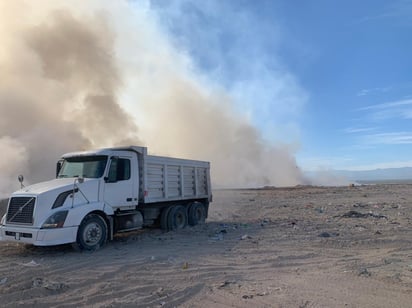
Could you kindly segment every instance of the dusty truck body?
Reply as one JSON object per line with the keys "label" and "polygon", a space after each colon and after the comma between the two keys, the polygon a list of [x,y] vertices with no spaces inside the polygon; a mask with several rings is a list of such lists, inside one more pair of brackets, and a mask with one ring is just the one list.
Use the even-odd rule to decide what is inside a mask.
{"label": "dusty truck body", "polygon": [[206,162],[148,155],[145,147],[130,146],[126,147],[110,148],[65,154],[57,164],[56,179],[24,187],[10,196],[7,211],[0,222],[0,240],[22,242],[42,246],[70,243],[83,250],[94,250],[102,246],[117,233],[129,231],[151,226],[158,226],[165,230],[173,230],[204,222],[208,215],[209,204],[212,200],[210,181],[210,164]]}

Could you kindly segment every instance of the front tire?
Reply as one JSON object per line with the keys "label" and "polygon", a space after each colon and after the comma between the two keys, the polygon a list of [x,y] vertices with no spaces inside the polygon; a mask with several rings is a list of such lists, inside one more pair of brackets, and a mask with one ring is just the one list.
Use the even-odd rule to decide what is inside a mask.
{"label": "front tire", "polygon": [[107,225],[104,219],[100,215],[94,214],[88,214],[83,220],[78,229],[76,245],[79,250],[94,251],[104,246],[107,240]]}

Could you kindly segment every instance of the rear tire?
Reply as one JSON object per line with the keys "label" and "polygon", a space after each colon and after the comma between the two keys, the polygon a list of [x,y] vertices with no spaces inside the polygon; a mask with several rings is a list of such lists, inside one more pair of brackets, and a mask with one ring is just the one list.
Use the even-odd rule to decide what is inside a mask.
{"label": "rear tire", "polygon": [[205,207],[202,203],[198,202],[194,202],[190,207],[189,209],[188,220],[189,225],[194,226],[198,224],[202,224],[205,223],[206,219],[206,211]]}
{"label": "rear tire", "polygon": [[181,206],[175,206],[170,209],[170,210],[168,214],[168,226],[169,230],[176,230],[183,229],[187,224],[187,211],[185,207]]}
{"label": "rear tire", "polygon": [[160,223],[161,229],[165,231],[169,231],[168,219],[168,215],[172,207],[168,206],[170,207],[165,207],[162,211],[160,219]]}
{"label": "rear tire", "polygon": [[76,245],[78,250],[94,251],[104,246],[107,240],[107,225],[104,219],[100,215],[94,214],[88,214],[83,220],[78,229]]}

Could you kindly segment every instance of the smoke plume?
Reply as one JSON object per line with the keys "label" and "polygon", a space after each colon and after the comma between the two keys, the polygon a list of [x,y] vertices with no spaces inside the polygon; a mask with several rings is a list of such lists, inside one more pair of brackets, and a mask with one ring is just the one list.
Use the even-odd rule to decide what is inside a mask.
{"label": "smoke plume", "polygon": [[148,146],[151,153],[212,161],[212,181],[221,186],[296,185],[303,181],[301,173],[296,166],[292,148],[286,145],[275,146],[265,143],[260,134],[244,116],[234,111],[233,102],[227,94],[200,78],[191,67],[190,58],[171,45],[156,25],[156,19],[145,6],[139,9],[126,2],[40,1],[0,1],[0,119],[0,148],[3,156],[0,162],[0,197],[19,187],[15,177],[22,172],[30,183],[54,177],[54,162],[65,152],[109,146],[134,144]]}

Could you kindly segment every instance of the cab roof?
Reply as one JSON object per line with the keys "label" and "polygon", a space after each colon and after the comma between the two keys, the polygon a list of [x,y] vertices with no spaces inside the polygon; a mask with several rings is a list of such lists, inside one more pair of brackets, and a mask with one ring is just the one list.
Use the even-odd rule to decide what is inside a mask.
{"label": "cab roof", "polygon": [[83,151],[70,152],[63,155],[62,154],[62,158],[72,157],[79,156],[92,156],[105,155],[109,155],[114,151],[131,151],[143,154],[147,154],[147,149],[146,147],[136,146],[126,146],[122,147],[102,148],[99,149]]}

